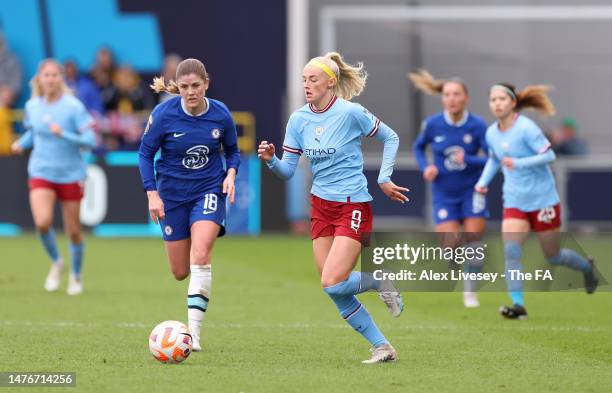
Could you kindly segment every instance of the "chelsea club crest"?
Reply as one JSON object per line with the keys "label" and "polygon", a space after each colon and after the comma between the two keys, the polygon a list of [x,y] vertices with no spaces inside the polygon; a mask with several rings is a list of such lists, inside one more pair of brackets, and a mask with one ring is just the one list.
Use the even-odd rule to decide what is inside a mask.
{"label": "chelsea club crest", "polygon": [[212,128],[211,134],[214,139],[219,139],[221,134],[220,130],[216,128],[214,128],[213,130]]}

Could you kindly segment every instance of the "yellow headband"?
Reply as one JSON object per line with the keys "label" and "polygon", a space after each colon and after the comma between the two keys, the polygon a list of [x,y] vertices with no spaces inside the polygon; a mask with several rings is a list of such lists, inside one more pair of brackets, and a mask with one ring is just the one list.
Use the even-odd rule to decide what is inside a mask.
{"label": "yellow headband", "polygon": [[323,63],[319,61],[314,60],[309,63],[313,65],[314,65],[323,70],[330,78],[334,78],[334,77],[338,79],[338,77],[328,66]]}

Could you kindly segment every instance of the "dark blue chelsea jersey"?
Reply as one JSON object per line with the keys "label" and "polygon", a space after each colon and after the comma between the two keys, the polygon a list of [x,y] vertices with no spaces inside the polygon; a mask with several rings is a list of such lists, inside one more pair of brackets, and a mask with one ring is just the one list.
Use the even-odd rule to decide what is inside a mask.
{"label": "dark blue chelsea jersey", "polygon": [[[425,169],[428,164],[425,149],[429,145],[432,151],[433,161],[439,172],[433,183],[432,189],[434,194],[445,194],[452,195],[472,189],[478,180],[487,160],[488,149],[485,137],[487,126],[483,119],[466,111],[463,118],[459,123],[453,124],[448,114],[442,112],[428,118],[423,123],[423,127],[413,146],[413,152],[421,170]],[[463,152],[465,157],[462,163],[456,161],[455,154],[459,152]]]}
{"label": "dark blue chelsea jersey", "polygon": [[[226,173],[221,154],[224,152],[227,169],[232,168],[238,169],[240,162],[240,154],[237,144],[237,132],[230,111],[221,101],[205,98],[207,104],[205,112],[195,115],[188,114],[181,98],[177,96],[155,107],[149,119],[141,141],[139,152],[139,167],[145,190],[157,190],[165,204],[175,205],[200,198],[207,192],[220,192]],[[156,176],[153,164],[155,155],[161,148],[161,155],[155,162]]]}

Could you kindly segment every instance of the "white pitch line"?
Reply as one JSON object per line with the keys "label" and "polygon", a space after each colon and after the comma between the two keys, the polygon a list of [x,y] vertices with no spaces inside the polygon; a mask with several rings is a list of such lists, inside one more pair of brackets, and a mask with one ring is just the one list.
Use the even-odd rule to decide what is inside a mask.
{"label": "white pitch line", "polygon": [[[388,329],[415,330],[430,330],[457,331],[472,330],[476,328],[491,331],[521,331],[544,332],[548,331],[563,332],[579,332],[583,333],[604,332],[612,331],[612,328],[592,327],[579,326],[575,327],[541,326],[502,326],[476,327],[468,325],[463,326],[447,325],[414,325],[406,324],[402,325],[392,324],[386,324],[381,326]],[[146,329],[154,327],[156,323],[130,322],[125,322],[114,324],[109,324],[90,322],[60,321],[48,322],[16,321],[0,320],[0,326],[35,327],[80,328],[111,327],[133,329]],[[223,323],[207,323],[204,328],[211,329],[347,329],[350,327],[345,324],[325,324],[317,325],[300,323],[290,324],[267,324],[263,323],[259,324]]]}

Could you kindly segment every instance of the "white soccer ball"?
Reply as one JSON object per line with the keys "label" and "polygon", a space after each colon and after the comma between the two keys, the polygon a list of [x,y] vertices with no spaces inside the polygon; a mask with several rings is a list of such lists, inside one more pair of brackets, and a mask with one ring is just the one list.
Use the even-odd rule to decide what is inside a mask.
{"label": "white soccer ball", "polygon": [[192,351],[192,337],[187,326],[181,322],[169,320],[158,324],[152,331],[149,337],[149,348],[154,358],[163,363],[179,363],[183,361],[189,356]]}

